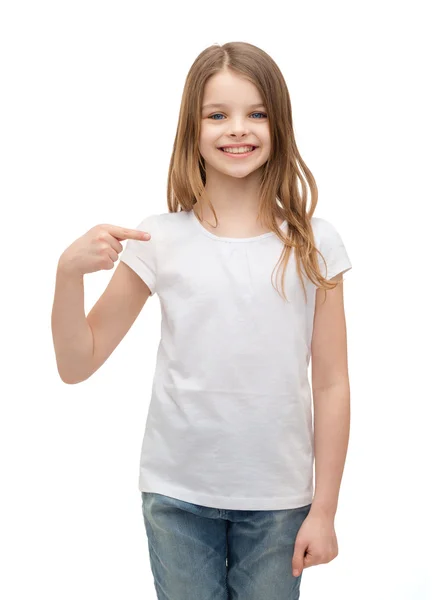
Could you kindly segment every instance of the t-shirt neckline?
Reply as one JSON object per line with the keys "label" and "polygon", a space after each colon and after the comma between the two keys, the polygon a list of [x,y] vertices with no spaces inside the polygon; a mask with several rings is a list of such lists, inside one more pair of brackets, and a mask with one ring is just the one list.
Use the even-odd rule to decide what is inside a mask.
{"label": "t-shirt neckline", "polygon": [[[192,220],[196,225],[200,231],[209,237],[215,240],[225,242],[236,243],[251,242],[256,241],[275,235],[275,232],[272,231],[256,236],[244,238],[239,238],[219,236],[214,234],[206,229],[201,223],[195,213],[193,209],[190,210]],[[287,224],[287,220],[283,220],[279,228],[283,230]]]}

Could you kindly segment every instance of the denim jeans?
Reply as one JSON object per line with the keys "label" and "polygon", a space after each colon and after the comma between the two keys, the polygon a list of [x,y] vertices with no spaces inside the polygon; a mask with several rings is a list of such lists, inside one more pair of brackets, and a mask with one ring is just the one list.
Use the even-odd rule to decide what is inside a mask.
{"label": "denim jeans", "polygon": [[292,560],[296,536],[311,507],[311,504],[298,508],[279,510],[227,510],[197,505],[152,492],[141,492],[144,522],[147,536],[151,568],[158,600],[299,600],[302,573],[296,578],[292,573]]}

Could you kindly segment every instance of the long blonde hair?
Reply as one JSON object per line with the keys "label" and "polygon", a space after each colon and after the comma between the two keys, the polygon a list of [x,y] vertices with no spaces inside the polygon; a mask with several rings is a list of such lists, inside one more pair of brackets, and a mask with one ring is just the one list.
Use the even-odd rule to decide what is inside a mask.
{"label": "long blonde hair", "polygon": [[[306,275],[315,286],[327,290],[335,288],[337,284],[322,276],[317,258],[318,253],[326,265],[326,261],[315,245],[311,222],[318,200],[318,192],[315,180],[299,153],[294,136],[290,96],[283,76],[277,65],[267,53],[252,44],[241,42],[230,42],[221,46],[214,44],[201,52],[192,64],[186,79],[181,102],[179,118],[168,174],[167,194],[169,212],[190,211],[196,202],[203,201],[208,203],[217,221],[215,210],[205,191],[206,175],[204,162],[198,146],[200,134],[202,103],[205,83],[214,74],[229,69],[253,83],[261,93],[268,117],[271,137],[270,159],[262,166],[260,193],[259,216],[261,222],[277,235],[284,245],[279,261],[274,269],[282,265],[281,285],[284,291],[285,271],[290,258],[291,249],[294,248],[298,276],[303,286],[306,302],[307,298],[301,267],[302,262]],[[286,219],[288,226],[287,234],[277,225],[276,216]],[[311,206],[307,209],[308,187],[311,195]]]}

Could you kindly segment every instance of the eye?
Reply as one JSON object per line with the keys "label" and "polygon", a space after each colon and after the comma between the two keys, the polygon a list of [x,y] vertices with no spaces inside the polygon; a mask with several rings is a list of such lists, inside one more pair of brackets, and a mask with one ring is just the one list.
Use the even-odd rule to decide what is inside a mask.
{"label": "eye", "polygon": [[[211,118],[220,115],[222,115],[222,113],[214,113],[214,114],[209,116],[210,119],[215,120],[222,120],[220,119],[213,119]],[[265,118],[267,118],[267,115],[264,113],[260,112],[251,113],[254,115],[261,115]]]}

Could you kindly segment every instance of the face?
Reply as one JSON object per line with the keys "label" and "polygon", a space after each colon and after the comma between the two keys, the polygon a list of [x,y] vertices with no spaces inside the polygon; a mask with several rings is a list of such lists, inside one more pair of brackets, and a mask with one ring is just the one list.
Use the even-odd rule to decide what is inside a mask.
{"label": "face", "polygon": [[[230,72],[221,72],[214,75],[206,82],[202,105],[199,149],[204,159],[207,175],[213,168],[219,172],[235,178],[243,178],[254,172],[266,162],[270,153],[270,136],[268,116],[260,94],[255,85],[237,75]],[[242,144],[248,146],[256,146],[254,151],[245,156],[225,153],[220,147],[231,144]]]}

